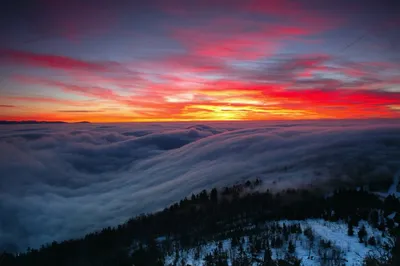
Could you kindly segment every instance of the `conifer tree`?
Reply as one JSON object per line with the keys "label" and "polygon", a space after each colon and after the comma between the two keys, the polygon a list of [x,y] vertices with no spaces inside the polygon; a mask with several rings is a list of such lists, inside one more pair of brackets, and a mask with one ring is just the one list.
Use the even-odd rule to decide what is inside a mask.
{"label": "conifer tree", "polygon": [[348,222],[348,228],[347,232],[348,236],[353,236],[354,235],[354,231],[353,224],[350,222]]}
{"label": "conifer tree", "polygon": [[264,254],[263,262],[263,266],[272,266],[273,264],[272,256],[272,252],[269,246],[268,246],[265,251]]}
{"label": "conifer tree", "polygon": [[358,234],[360,244],[361,243],[363,243],[367,235],[367,232],[365,226],[363,225],[359,231]]}
{"label": "conifer tree", "polygon": [[295,252],[295,246],[292,241],[289,241],[288,247],[288,251],[291,255],[292,254]]}

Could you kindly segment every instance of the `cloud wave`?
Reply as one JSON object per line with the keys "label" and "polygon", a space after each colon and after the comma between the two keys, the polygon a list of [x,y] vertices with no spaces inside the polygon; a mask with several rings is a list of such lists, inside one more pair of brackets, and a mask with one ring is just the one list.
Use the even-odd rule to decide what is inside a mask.
{"label": "cloud wave", "polygon": [[373,177],[392,176],[400,166],[400,127],[398,121],[368,121],[326,122],[264,122],[212,123],[196,125],[184,123],[111,124],[17,125],[0,127],[0,212],[2,216],[0,223],[0,249],[22,250],[28,247],[37,247],[46,242],[80,236],[91,231],[120,223],[136,214],[158,210],[175,201],[206,188],[228,185],[244,179],[261,177],[270,188],[280,188],[322,183],[331,180],[344,180],[354,176]]}

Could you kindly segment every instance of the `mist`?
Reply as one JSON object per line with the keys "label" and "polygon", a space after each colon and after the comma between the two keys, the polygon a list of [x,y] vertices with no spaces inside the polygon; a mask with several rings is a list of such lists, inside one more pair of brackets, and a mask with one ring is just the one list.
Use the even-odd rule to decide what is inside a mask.
{"label": "mist", "polygon": [[0,249],[22,251],[29,247],[36,248],[45,243],[77,237],[104,227],[117,225],[138,214],[159,210],[184,197],[205,189],[224,186],[248,179],[262,178],[265,188],[280,189],[338,182],[355,177],[375,178],[392,177],[400,168],[400,122],[393,120],[366,120],[362,121],[336,121],[204,123],[200,124],[179,123],[102,124],[8,125],[0,126]]}

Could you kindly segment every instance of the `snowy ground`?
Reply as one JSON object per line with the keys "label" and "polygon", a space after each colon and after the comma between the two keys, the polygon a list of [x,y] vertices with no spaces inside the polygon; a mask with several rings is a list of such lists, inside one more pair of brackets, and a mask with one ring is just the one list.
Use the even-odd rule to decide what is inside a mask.
{"label": "snowy ground", "polygon": [[[345,265],[362,265],[362,262],[369,252],[377,253],[379,248],[385,243],[386,243],[388,239],[382,238],[382,233],[378,230],[372,228],[367,222],[360,222],[359,228],[354,229],[354,236],[347,236],[347,224],[340,222],[329,222],[322,220],[307,220],[305,221],[296,221],[301,223],[302,229],[306,228],[307,226],[311,227],[317,239],[319,238],[332,241],[333,245],[337,247],[344,252],[344,256],[347,261]],[[375,247],[371,246],[367,246],[364,244],[359,242],[357,235],[359,229],[363,225],[365,225],[368,235],[369,236],[374,236],[379,244]],[[296,252],[297,257],[302,259],[303,265],[316,265],[316,261],[308,256],[308,248],[303,245],[297,245]],[[315,249],[312,253],[311,257],[316,258],[318,255]],[[286,224],[294,223],[292,221],[287,221]],[[317,244],[320,241],[316,241]]]}
{"label": "snowy ground", "polygon": [[[345,260],[345,265],[353,266],[354,265],[362,265],[362,261],[369,253],[373,253],[377,254],[382,245],[389,242],[388,238],[383,237],[380,231],[371,227],[367,222],[360,222],[359,227],[354,227],[354,236],[347,236],[347,225],[343,222],[328,222],[321,219],[310,219],[303,221],[280,221],[280,225],[300,224],[303,231],[308,227],[312,228],[315,237],[314,246],[310,251],[308,240],[304,234],[300,234],[295,237],[291,235],[291,240],[295,243],[296,247],[295,254],[297,258],[301,259],[304,266],[319,265],[319,257],[318,252],[320,240],[330,240],[333,246],[339,250],[343,251]],[[204,264],[203,258],[206,254],[211,253],[217,248],[217,242],[212,242],[202,246],[200,259],[194,259],[195,249],[181,251],[180,258],[184,258],[187,264],[195,266]],[[359,241],[357,234],[362,225],[365,225],[369,237],[374,236],[377,241],[377,246],[367,246]],[[272,255],[274,259],[284,258],[287,247],[287,242],[282,249],[272,249]],[[223,249],[229,253],[231,250],[231,240],[223,240]],[[166,266],[174,261],[174,255],[166,256]],[[247,251],[248,243],[248,237],[244,237],[245,241],[244,247]],[[257,256],[260,259],[264,258],[262,253]],[[230,260],[227,264],[231,265]],[[251,257],[250,252],[248,257]]]}

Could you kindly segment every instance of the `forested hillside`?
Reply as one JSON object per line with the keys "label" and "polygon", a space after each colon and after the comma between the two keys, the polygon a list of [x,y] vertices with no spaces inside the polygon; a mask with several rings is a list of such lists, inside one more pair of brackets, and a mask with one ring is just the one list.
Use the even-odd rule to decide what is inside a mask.
{"label": "forested hillside", "polygon": [[145,266],[158,265],[361,265],[398,265],[399,247],[400,200],[391,195],[384,198],[362,188],[337,190],[329,195],[318,191],[298,190],[293,189],[275,193],[263,189],[261,180],[257,180],[209,191],[204,190],[198,194],[185,198],[160,212],[138,216],[115,228],[108,228],[87,235],[83,238],[48,244],[37,250],[30,250],[21,254],[4,253],[1,258],[1,266],[38,265],[94,265]]}

